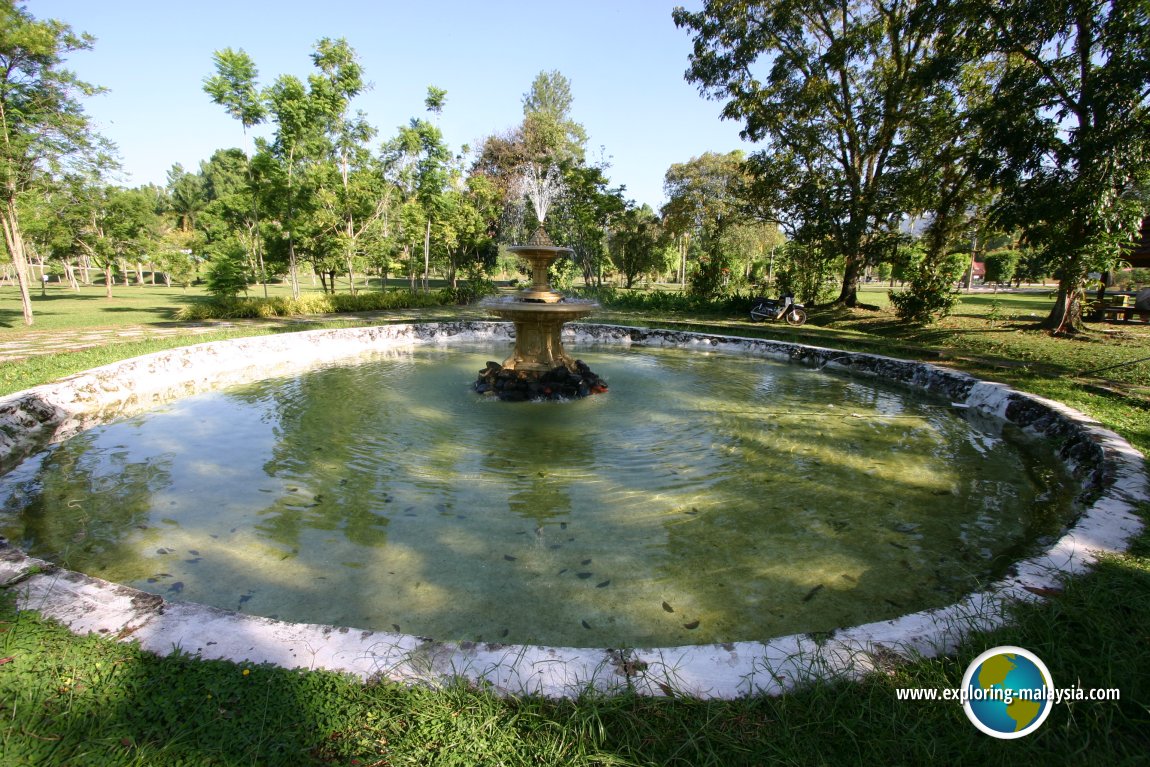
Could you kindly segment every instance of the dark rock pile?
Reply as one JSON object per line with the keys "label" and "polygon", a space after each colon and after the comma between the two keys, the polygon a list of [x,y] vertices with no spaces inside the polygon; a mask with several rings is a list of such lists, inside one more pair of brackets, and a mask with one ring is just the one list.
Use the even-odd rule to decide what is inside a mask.
{"label": "dark rock pile", "polygon": [[484,369],[480,371],[474,387],[476,392],[489,396],[495,396],[504,401],[554,400],[574,399],[608,391],[608,385],[581,360],[576,360],[574,372],[561,365],[545,372],[530,372],[504,368],[498,363],[489,361]]}

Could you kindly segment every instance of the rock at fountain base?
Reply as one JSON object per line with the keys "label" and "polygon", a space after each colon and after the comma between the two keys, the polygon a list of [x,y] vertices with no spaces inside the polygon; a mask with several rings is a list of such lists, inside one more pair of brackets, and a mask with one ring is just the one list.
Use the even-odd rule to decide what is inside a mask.
{"label": "rock at fountain base", "polygon": [[496,362],[488,362],[486,367],[480,371],[474,387],[476,392],[506,401],[557,400],[576,399],[594,394],[607,392],[607,383],[597,375],[581,360],[575,360],[575,371],[561,365],[549,370],[540,372],[516,370],[504,367]]}

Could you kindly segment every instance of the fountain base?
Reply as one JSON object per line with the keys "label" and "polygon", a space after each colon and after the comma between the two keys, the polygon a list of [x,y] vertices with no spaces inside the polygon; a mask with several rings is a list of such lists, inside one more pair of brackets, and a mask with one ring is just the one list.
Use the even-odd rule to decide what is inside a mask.
{"label": "fountain base", "polygon": [[529,370],[507,367],[491,360],[479,373],[474,388],[476,392],[508,401],[551,400],[568,400],[606,392],[608,388],[607,383],[597,375],[581,360],[574,360],[574,366],[558,365],[548,370]]}

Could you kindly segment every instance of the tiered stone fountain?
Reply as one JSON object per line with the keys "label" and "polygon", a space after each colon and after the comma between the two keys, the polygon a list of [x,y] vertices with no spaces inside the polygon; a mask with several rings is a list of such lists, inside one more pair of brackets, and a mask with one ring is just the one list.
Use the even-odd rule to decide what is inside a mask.
{"label": "tiered stone fountain", "polygon": [[532,284],[515,295],[485,301],[483,305],[491,314],[513,322],[515,327],[515,346],[513,354],[501,363],[491,361],[480,373],[475,387],[478,392],[513,401],[537,399],[570,399],[607,391],[607,384],[590,370],[586,364],[570,356],[563,347],[561,336],[563,324],[587,316],[598,305],[594,302],[566,298],[552,289],[549,280],[549,267],[557,258],[573,251],[569,248],[554,245],[540,225],[526,245],[511,246],[509,250],[524,258],[530,265]]}

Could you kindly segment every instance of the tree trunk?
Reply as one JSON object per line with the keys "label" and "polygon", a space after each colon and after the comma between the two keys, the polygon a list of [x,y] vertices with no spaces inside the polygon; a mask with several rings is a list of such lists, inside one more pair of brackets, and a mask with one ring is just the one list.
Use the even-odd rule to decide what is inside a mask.
{"label": "tree trunk", "polygon": [[105,274],[106,296],[107,299],[113,299],[113,286],[114,280],[112,262],[109,260],[105,266]]}
{"label": "tree trunk", "polygon": [[970,259],[965,288],[968,292],[972,290],[976,255],[978,251],[977,242],[978,240],[977,231],[973,234],[972,239]]}
{"label": "tree trunk", "polygon": [[13,191],[6,200],[3,222],[5,240],[13,265],[19,289],[24,320],[26,325],[31,326],[34,322],[32,306],[28,282],[27,264],[22,237],[19,226]]}
{"label": "tree trunk", "polygon": [[1064,333],[1069,334],[1074,334],[1085,331],[1083,320],[1084,291],[1080,288],[1066,289],[1066,281],[1060,281],[1057,296],[1054,304],[1048,317],[1042,322],[1041,327],[1050,330],[1056,334]]}
{"label": "tree trunk", "polygon": [[1103,273],[1095,299],[1095,304],[1096,308],[1091,319],[1097,322],[1104,320],[1105,299],[1107,287],[1112,283],[1112,273],[1108,271]]}
{"label": "tree trunk", "polygon": [[257,257],[259,269],[259,277],[262,285],[263,293],[265,299],[269,297],[268,290],[266,270],[263,257],[262,248],[257,247]]}
{"label": "tree trunk", "polygon": [[430,240],[431,220],[428,216],[425,232],[424,243],[424,266],[422,280],[422,288],[425,295],[428,291],[429,285],[428,281],[429,277],[429,254]]}
{"label": "tree trunk", "polygon": [[860,306],[857,294],[862,268],[862,260],[858,255],[847,257],[840,295],[835,302],[852,308]]}
{"label": "tree trunk", "polygon": [[68,261],[64,259],[63,264],[68,281],[71,288],[74,292],[79,292],[79,285],[75,275],[76,267]]}

